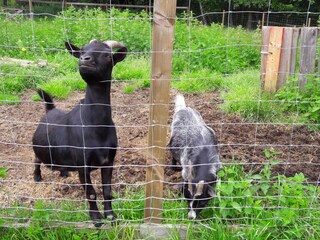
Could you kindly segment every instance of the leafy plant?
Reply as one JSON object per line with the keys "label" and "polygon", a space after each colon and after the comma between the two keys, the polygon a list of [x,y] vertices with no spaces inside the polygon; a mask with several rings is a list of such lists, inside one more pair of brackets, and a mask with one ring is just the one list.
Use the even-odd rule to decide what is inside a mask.
{"label": "leafy plant", "polygon": [[8,171],[7,173],[8,169],[4,167],[0,167],[0,178],[6,178],[8,174]]}
{"label": "leafy plant", "polygon": [[288,81],[287,85],[280,90],[276,95],[277,99],[282,100],[281,104],[282,104],[287,111],[291,112],[300,113],[307,119],[312,122],[316,123],[320,123],[320,78],[316,77],[309,76],[308,80],[303,89],[299,88],[298,78],[294,78]]}

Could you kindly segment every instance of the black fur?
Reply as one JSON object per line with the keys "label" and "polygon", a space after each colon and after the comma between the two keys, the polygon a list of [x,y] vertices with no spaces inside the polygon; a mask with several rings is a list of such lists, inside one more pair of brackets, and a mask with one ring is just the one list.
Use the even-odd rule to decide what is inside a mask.
{"label": "black fur", "polygon": [[111,75],[113,67],[116,63],[121,61],[125,58],[127,50],[123,45],[117,52],[113,53],[108,45],[99,41],[95,40],[80,49],[70,43],[65,44],[69,52],[75,57],[79,58],[79,70],[82,77],[87,84],[85,99],[83,100],[69,112],[65,112],[56,108],[49,94],[42,90],[38,90],[39,95],[43,98],[46,103],[46,108],[47,114],[42,118],[38,127],[33,137],[33,148],[36,156],[35,163],[34,180],[39,181],[42,179],[40,165],[42,163],[54,170],[60,171],[60,176],[67,176],[69,171],[78,171],[80,181],[86,193],[86,197],[89,203],[89,214],[92,220],[98,220],[103,218],[98,209],[96,201],[97,196],[91,182],[90,172],[95,169],[100,168],[103,187],[104,203],[104,217],[116,218],[116,214],[113,212],[111,204],[111,183],[113,164],[117,148],[117,140],[116,129],[112,119],[110,97]]}

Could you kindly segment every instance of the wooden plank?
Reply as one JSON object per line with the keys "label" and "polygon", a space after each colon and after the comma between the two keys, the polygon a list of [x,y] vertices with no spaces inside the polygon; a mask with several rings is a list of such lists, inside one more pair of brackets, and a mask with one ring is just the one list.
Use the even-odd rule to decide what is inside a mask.
{"label": "wooden plank", "polygon": [[161,223],[162,211],[163,188],[164,172],[163,166],[165,162],[165,156],[167,141],[168,116],[169,110],[169,99],[170,85],[172,66],[172,56],[174,37],[174,28],[176,12],[176,0],[154,0],[154,6],[153,23],[152,46],[151,87],[150,85],[150,105],[148,137],[148,145],[149,147],[147,159],[146,180],[146,186],[145,191],[146,195],[144,216],[146,223]]}
{"label": "wooden plank", "polygon": [[265,26],[266,27],[262,27],[262,35],[261,52],[261,71],[260,69],[261,86],[263,86],[264,85],[266,70],[267,57],[269,53],[268,52],[268,42],[269,44],[270,31],[271,27]]}
{"label": "wooden plank", "polygon": [[315,72],[316,49],[317,37],[318,33],[318,29],[314,27],[311,28],[305,27],[301,29],[301,49],[300,54],[299,75],[299,86],[302,90],[303,89],[308,80],[307,80],[306,76],[310,74],[314,74]]}
{"label": "wooden plank", "polygon": [[270,32],[268,51],[266,67],[266,73],[264,83],[264,90],[270,92],[276,92],[277,88],[278,73],[279,71],[280,63],[281,51],[283,36],[284,28],[282,27],[271,27]]}
{"label": "wooden plank", "polygon": [[278,78],[277,83],[276,90],[278,90],[283,86],[284,86],[287,80],[289,74],[291,59],[292,49],[293,29],[294,28],[284,28],[283,38],[281,50],[281,54],[279,70]]}
{"label": "wooden plank", "polygon": [[298,43],[300,32],[300,28],[293,28],[292,42],[291,51],[290,67],[289,72],[289,76],[295,76],[296,70],[297,61]]}

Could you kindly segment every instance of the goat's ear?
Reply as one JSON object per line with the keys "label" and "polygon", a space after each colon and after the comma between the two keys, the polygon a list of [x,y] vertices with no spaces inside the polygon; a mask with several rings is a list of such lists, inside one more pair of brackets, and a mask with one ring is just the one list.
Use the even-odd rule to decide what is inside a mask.
{"label": "goat's ear", "polygon": [[77,58],[81,57],[80,56],[80,48],[78,48],[78,47],[74,45],[69,42],[65,42],[66,49],[68,50],[70,54]]}
{"label": "goat's ear", "polygon": [[125,59],[126,55],[127,55],[127,51],[128,51],[126,47],[123,47],[121,48],[116,52],[113,54],[113,59],[114,65],[119,62],[120,62]]}

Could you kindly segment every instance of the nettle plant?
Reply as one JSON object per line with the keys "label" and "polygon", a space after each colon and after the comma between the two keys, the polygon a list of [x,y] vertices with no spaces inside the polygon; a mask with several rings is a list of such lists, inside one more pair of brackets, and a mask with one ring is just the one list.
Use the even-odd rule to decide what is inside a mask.
{"label": "nettle plant", "polygon": [[295,174],[293,177],[287,177],[283,175],[278,175],[272,172],[272,168],[281,162],[277,157],[280,153],[272,149],[268,150],[264,150],[265,160],[262,169],[257,173],[247,172],[242,164],[233,164],[225,167],[219,174],[220,179],[217,185],[217,197],[214,201],[219,210],[215,214],[224,220],[237,221],[237,224],[248,224],[248,220],[252,224],[258,224],[272,226],[285,226],[297,224],[299,220],[309,217],[313,213],[309,210],[312,205],[320,205],[315,200],[319,194],[319,190],[315,185],[307,184],[307,180],[302,173]]}
{"label": "nettle plant", "polygon": [[285,87],[280,90],[276,95],[276,99],[277,98],[284,101],[282,103],[288,112],[299,112],[308,120],[316,123],[320,122],[320,78],[315,76],[307,76],[308,80],[303,89],[299,88],[298,78],[290,79]]}

